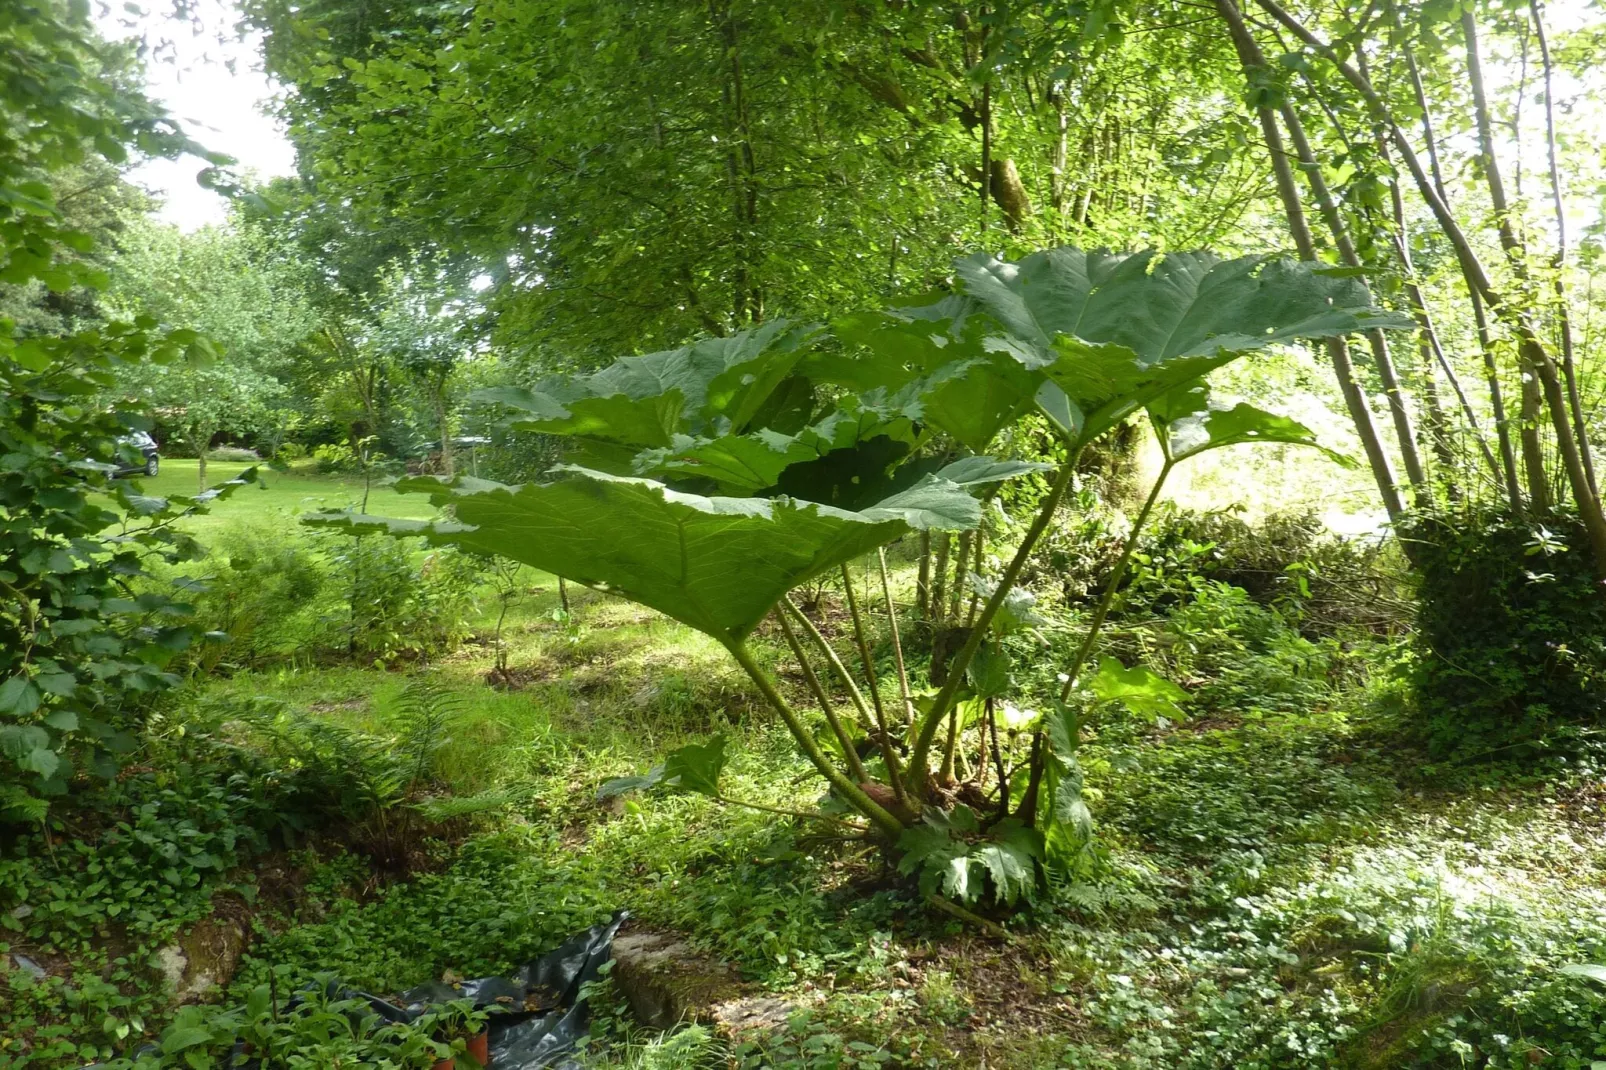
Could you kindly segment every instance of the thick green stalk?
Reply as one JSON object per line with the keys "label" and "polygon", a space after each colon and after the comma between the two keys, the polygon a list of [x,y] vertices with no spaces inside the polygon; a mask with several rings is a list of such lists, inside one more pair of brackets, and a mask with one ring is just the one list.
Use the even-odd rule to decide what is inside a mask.
{"label": "thick green stalk", "polygon": [[915,781],[924,779],[934,738],[948,712],[954,705],[970,664],[993,620],[1001,609],[1036,544],[1051,523],[1059,505],[1071,483],[1081,451],[1079,444],[1063,464],[1032,525],[1025,534],[1017,551],[1000,577],[997,587],[978,617],[963,646],[950,663],[945,683],[919,725],[909,764]]}
{"label": "thick green stalk", "polygon": [[873,723],[878,730],[880,747],[893,790],[900,803],[907,804],[902,783],[900,768],[883,715],[878,707],[872,715],[859,688],[846,667],[824,636],[788,597],[783,603],[813,639],[846,687],[863,723]]}
{"label": "thick green stalk", "polygon": [[855,641],[865,670],[878,725],[885,731],[885,716],[876,673],[857,599],[854,593],[850,570],[845,562],[841,567],[845,596],[854,626]]}
{"label": "thick green stalk", "polygon": [[892,595],[889,576],[885,558],[884,548],[877,548],[878,558],[883,595],[886,602],[891,639],[902,707],[902,719],[906,725],[911,720],[914,711],[900,637],[896,606]]}
{"label": "thick green stalk", "polygon": [[744,643],[738,639],[724,640],[724,645],[780,716],[806,756],[821,774],[842,796],[850,805],[869,818],[895,842],[905,828],[896,817],[877,803],[858,785],[854,783],[831,763],[798,715],[780,693],[774,683],[754,659]]}
{"label": "thick green stalk", "polygon": [[1167,460],[1160,471],[1144,504],[1134,522],[1119,559],[1110,576],[1083,641],[1068,672],[1060,697],[1062,703],[1068,699],[1077,677],[1091,652],[1109,611],[1112,607],[1122,579],[1138,541],[1139,536],[1156,502],[1166,479],[1175,462]]}
{"label": "thick green stalk", "polygon": [[784,608],[777,607],[775,614],[789,648],[799,664],[811,693],[815,696],[827,721],[843,752],[844,757],[856,781],[860,783],[868,782],[869,778],[859,758],[852,738],[838,716],[829,696],[808,660],[800,642],[787,619]]}

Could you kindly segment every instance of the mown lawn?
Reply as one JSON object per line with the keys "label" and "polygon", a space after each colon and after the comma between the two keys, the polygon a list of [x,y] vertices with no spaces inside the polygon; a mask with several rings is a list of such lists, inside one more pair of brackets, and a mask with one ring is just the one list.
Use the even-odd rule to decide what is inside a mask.
{"label": "mown lawn", "polygon": [[[364,488],[361,478],[318,473],[308,461],[282,472],[263,465],[256,466],[263,485],[241,488],[231,499],[214,505],[208,514],[186,521],[187,526],[200,538],[236,523],[294,524],[299,516],[322,509],[354,507],[362,504]],[[163,457],[157,477],[137,480],[146,493],[162,496],[196,494],[198,489],[197,460]],[[404,518],[427,518],[435,513],[427,499],[418,495],[401,495],[378,480],[368,491],[369,511]],[[208,461],[207,482],[212,486],[233,478],[250,466],[243,463]]]}

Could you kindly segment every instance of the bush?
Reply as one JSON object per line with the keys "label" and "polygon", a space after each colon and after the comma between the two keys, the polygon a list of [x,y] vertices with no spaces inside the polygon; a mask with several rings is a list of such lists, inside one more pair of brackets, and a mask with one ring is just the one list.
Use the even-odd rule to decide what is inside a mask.
{"label": "bush", "polygon": [[345,600],[343,627],[346,653],[363,661],[387,662],[406,657],[427,657],[452,648],[469,633],[468,618],[484,566],[470,555],[448,548],[431,551],[416,562],[411,546],[390,538],[331,536],[327,545],[333,581]]}
{"label": "bush", "polygon": [[1420,580],[1414,662],[1409,672],[1423,735],[1434,754],[1467,757],[1557,738],[1600,721],[1606,675],[1606,604],[1592,570],[1586,532],[1576,516],[1559,512],[1535,521],[1493,512],[1479,516],[1423,518],[1401,535],[1416,542]]}
{"label": "bush", "polygon": [[253,449],[235,446],[221,446],[207,450],[207,458],[212,461],[244,463],[255,463],[262,460],[261,456]]}
{"label": "bush", "polygon": [[361,466],[360,458],[349,446],[339,443],[327,443],[315,447],[311,453],[319,473],[347,473],[360,470]]}
{"label": "bush", "polygon": [[66,794],[83,771],[113,777],[154,694],[178,682],[168,665],[193,639],[188,606],[172,598],[172,589],[147,582],[152,561],[174,563],[199,556],[200,546],[174,524],[181,516],[206,509],[200,499],[149,497],[112,473],[140,459],[121,437],[151,424],[141,414],[107,408],[119,368],[143,359],[154,346],[173,347],[136,326],[112,324],[96,335],[56,341],[33,339],[19,345],[10,336],[8,321],[0,322],[0,590],[0,820],[41,819],[48,799]]}
{"label": "bush", "polygon": [[201,648],[192,662],[203,670],[257,668],[298,658],[355,659],[364,663],[386,663],[434,656],[454,648],[469,634],[469,620],[485,568],[484,562],[449,548],[416,555],[407,545],[388,540],[309,536],[298,529],[288,536],[277,528],[238,528],[225,533],[207,559],[207,570],[193,578],[197,624],[217,640]]}
{"label": "bush", "polygon": [[[1274,513],[1253,524],[1229,510],[1200,512],[1162,505],[1142,535],[1124,583],[1125,601],[1115,608],[1141,614],[1162,613],[1188,602],[1203,583],[1220,582],[1242,589],[1258,604],[1275,606],[1309,638],[1356,630],[1397,635],[1410,620],[1403,562],[1382,540],[1345,539],[1330,532],[1316,515],[1308,513]],[[1078,503],[1078,512],[1044,540],[1035,562],[1038,577],[1054,576],[1067,603],[1093,604],[1100,595],[1117,560],[1128,527],[1125,518],[1089,498]]]}
{"label": "bush", "polygon": [[208,644],[200,649],[199,664],[209,671],[223,664],[235,667],[258,666],[295,656],[299,652],[333,648],[340,639],[329,566],[309,540],[265,527],[238,527],[226,532],[209,554],[200,593],[195,600],[197,618],[212,632],[226,633],[227,641]]}

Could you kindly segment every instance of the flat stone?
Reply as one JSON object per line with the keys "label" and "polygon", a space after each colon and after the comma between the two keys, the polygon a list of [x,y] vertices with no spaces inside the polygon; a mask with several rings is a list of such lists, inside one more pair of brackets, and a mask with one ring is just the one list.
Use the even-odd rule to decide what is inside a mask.
{"label": "flat stone", "polygon": [[772,1033],[786,1026],[790,1017],[798,1008],[790,1001],[775,996],[753,996],[729,1001],[713,1008],[711,1019],[721,1033],[733,1041],[749,1033]]}
{"label": "flat stone", "polygon": [[656,932],[636,931],[620,933],[613,942],[614,967],[612,976],[639,1021],[650,1028],[666,1029],[687,1021],[713,1022],[719,1007],[742,999],[746,991],[732,968],[704,955],[676,936]]}

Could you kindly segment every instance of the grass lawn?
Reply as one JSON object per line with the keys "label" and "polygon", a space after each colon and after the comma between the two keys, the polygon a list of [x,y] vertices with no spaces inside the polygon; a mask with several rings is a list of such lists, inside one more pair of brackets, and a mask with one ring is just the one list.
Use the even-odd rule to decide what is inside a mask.
{"label": "grass lawn", "polygon": [[[294,466],[289,472],[271,470],[264,465],[259,468],[264,486],[243,488],[228,500],[213,506],[210,513],[186,522],[191,531],[200,537],[237,523],[292,522],[301,515],[320,510],[360,506],[364,488],[361,479],[317,473],[310,464]],[[159,476],[138,480],[146,493],[160,495],[193,495],[198,491],[197,460],[162,458]],[[424,496],[402,495],[388,487],[375,485],[369,493],[368,511],[375,514],[421,519],[434,515],[434,509]],[[239,463],[210,461],[207,468],[208,483],[213,485],[235,477],[249,466]]]}

